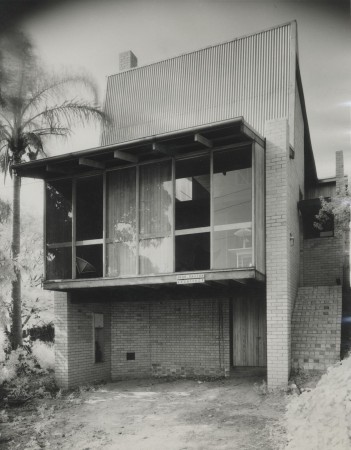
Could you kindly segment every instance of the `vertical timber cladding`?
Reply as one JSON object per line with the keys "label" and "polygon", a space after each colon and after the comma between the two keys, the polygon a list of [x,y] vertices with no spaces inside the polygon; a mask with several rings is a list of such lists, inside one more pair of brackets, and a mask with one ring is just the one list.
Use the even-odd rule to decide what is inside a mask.
{"label": "vertical timber cladding", "polygon": [[247,290],[232,299],[232,365],[235,367],[265,367],[267,364],[267,342],[266,319],[266,304],[264,292],[260,290]]}
{"label": "vertical timber cladding", "polygon": [[290,55],[292,22],[278,27],[163,61],[110,76],[108,80],[105,105],[106,113],[112,118],[112,125],[103,130],[101,144],[107,145],[233,118],[243,116],[248,123],[263,135],[266,120],[289,117],[289,89]]}

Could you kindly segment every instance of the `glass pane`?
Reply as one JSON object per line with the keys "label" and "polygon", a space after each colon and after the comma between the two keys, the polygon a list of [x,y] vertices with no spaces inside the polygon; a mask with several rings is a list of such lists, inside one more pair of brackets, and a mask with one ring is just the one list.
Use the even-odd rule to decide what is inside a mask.
{"label": "glass pane", "polygon": [[199,270],[206,270],[210,269],[210,233],[200,233],[196,234],[192,234],[188,235],[176,236],[176,272]]}
{"label": "glass pane", "polygon": [[176,177],[175,208],[175,223],[176,230],[188,229],[201,227],[210,226],[210,158],[208,154],[206,156],[176,161]]}
{"label": "glass pane", "polygon": [[59,248],[51,248],[47,250],[46,261],[46,280],[68,279],[72,279],[72,251],[71,247],[63,247]]}
{"label": "glass pane", "polygon": [[76,246],[76,277],[81,279],[84,278],[97,278],[103,276],[102,265],[102,245],[87,245],[83,246]]}
{"label": "glass pane", "polygon": [[149,239],[140,240],[139,248],[140,274],[147,274],[168,273],[173,271],[172,244],[172,237],[165,237],[167,238]]}
{"label": "glass pane", "polygon": [[77,180],[76,191],[76,241],[84,240],[97,239],[102,238],[103,226],[103,189],[102,176],[95,176],[91,177],[83,178]]}
{"label": "glass pane", "polygon": [[172,227],[172,178],[171,161],[164,162],[140,167],[140,235],[146,237],[154,238],[170,235]]}
{"label": "glass pane", "polygon": [[213,268],[227,268],[248,267],[252,267],[252,181],[251,158],[251,146],[243,149],[219,152],[214,152],[214,173],[213,178],[214,200],[214,225],[213,248]]}
{"label": "glass pane", "polygon": [[46,187],[46,240],[47,244],[70,242],[72,241],[72,180],[58,180],[47,182]]}
{"label": "glass pane", "polygon": [[106,272],[107,276],[131,275],[136,273],[136,168],[131,168],[108,173],[107,179],[107,217],[106,222],[107,226],[106,233],[108,241],[106,249],[107,263]]}

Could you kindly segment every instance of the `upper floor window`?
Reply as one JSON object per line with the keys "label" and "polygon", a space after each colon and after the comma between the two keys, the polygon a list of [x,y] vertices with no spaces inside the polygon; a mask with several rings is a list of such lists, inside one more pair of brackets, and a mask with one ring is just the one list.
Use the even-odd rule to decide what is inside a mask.
{"label": "upper floor window", "polygon": [[[263,203],[264,183],[263,148],[250,144],[245,146],[223,150],[215,150],[105,171],[104,175],[94,175],[47,182],[46,189],[47,218],[46,223],[47,267],[47,279],[75,278],[118,277],[192,271],[251,268],[255,266],[255,245],[258,255],[263,251],[264,244],[260,242],[252,220],[256,210],[258,228],[264,224],[264,207]],[[253,170],[255,153],[261,154],[255,158],[261,163]],[[262,229],[260,236],[265,235]],[[257,185],[254,190],[255,178]]]}

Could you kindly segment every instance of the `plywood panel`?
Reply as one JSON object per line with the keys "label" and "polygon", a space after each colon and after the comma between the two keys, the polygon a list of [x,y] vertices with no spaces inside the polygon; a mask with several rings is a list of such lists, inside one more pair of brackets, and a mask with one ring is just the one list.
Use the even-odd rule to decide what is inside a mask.
{"label": "plywood panel", "polygon": [[266,366],[266,307],[264,297],[255,295],[241,296],[233,299],[233,366]]}

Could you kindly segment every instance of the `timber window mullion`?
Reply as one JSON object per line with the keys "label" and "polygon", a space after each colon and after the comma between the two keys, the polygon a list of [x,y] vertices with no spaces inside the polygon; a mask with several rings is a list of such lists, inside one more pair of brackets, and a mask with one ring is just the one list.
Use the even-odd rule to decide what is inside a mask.
{"label": "timber window mullion", "polygon": [[106,172],[104,172],[103,175],[103,237],[102,235],[103,243],[103,249],[102,254],[103,262],[102,266],[103,270],[103,277],[106,277],[106,221]]}
{"label": "timber window mullion", "polygon": [[139,165],[137,165],[136,168],[136,244],[136,248],[135,246],[136,252],[136,273],[138,276],[140,272],[139,255],[139,248],[140,242],[139,238],[140,220],[140,194],[139,189],[140,183],[139,179],[140,175]]}
{"label": "timber window mullion", "polygon": [[73,178],[72,183],[72,279],[76,279],[76,178]]}

